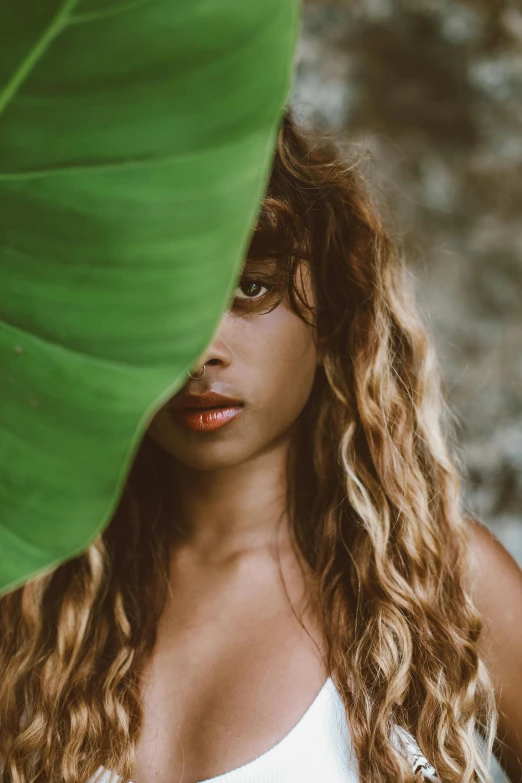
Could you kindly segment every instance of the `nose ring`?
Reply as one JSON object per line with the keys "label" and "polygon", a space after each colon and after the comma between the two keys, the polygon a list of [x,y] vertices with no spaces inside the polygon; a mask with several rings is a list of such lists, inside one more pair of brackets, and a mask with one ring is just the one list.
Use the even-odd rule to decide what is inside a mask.
{"label": "nose ring", "polygon": [[200,376],[195,376],[190,373],[190,370],[188,373],[189,376],[194,379],[198,379],[202,378],[205,373],[206,369],[206,367],[204,363],[202,368],[203,370],[203,371]]}

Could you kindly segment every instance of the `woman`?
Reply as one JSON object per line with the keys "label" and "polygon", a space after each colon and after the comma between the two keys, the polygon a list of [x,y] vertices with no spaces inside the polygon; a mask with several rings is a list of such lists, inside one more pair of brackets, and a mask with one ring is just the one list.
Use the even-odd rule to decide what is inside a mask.
{"label": "woman", "polygon": [[[415,314],[397,253],[366,195],[356,166],[345,163],[330,144],[307,141],[287,114],[283,123],[268,189],[239,286],[207,350],[184,387],[151,421],[111,524],[86,553],[0,600],[0,753],[6,782],[109,780],[108,769],[135,783],[213,782],[220,783],[340,783],[344,781],[489,781],[487,750],[496,735],[496,706],[503,762],[513,781],[521,781],[522,733],[522,575],[508,554],[480,524],[462,518],[457,474],[444,445],[439,424],[440,401],[431,347]],[[477,738],[479,730],[487,738],[485,755]]]}

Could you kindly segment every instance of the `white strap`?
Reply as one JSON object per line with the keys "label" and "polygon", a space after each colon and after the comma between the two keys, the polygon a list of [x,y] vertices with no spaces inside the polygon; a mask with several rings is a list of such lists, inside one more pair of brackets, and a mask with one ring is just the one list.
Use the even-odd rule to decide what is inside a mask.
{"label": "white strap", "polygon": [[432,765],[421,752],[419,747],[414,737],[403,728],[399,726],[395,726],[391,741],[395,748],[406,757],[411,766],[414,775],[420,772],[423,778],[428,781],[439,781],[435,768]]}

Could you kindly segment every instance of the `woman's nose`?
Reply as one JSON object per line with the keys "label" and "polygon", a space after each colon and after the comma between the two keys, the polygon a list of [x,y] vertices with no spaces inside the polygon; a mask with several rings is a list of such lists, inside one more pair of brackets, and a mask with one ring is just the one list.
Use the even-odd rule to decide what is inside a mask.
{"label": "woman's nose", "polygon": [[201,356],[196,366],[201,367],[203,364],[213,366],[221,365],[225,366],[229,365],[232,359],[232,355],[227,343],[226,337],[228,321],[228,313],[225,313],[222,317],[209,344]]}

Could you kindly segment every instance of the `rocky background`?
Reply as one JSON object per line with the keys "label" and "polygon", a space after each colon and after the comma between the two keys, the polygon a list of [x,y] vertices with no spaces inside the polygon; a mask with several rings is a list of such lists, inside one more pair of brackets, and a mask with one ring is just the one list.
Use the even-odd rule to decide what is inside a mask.
{"label": "rocky background", "polygon": [[518,562],[522,565],[522,5],[519,0],[306,0],[292,105],[303,123],[315,129],[332,131],[343,144],[355,145],[375,197],[387,204],[395,232],[401,239],[424,317],[437,345],[448,401],[455,414],[458,456],[465,472],[464,497],[467,507],[492,528]]}
{"label": "rocky background", "polygon": [[314,128],[334,131],[341,141],[356,146],[374,192],[391,207],[427,324],[436,341],[449,403],[456,415],[459,455],[467,472],[465,495],[467,505],[492,528],[522,565],[522,4],[505,0],[318,0],[306,2],[293,103],[300,120]]}

